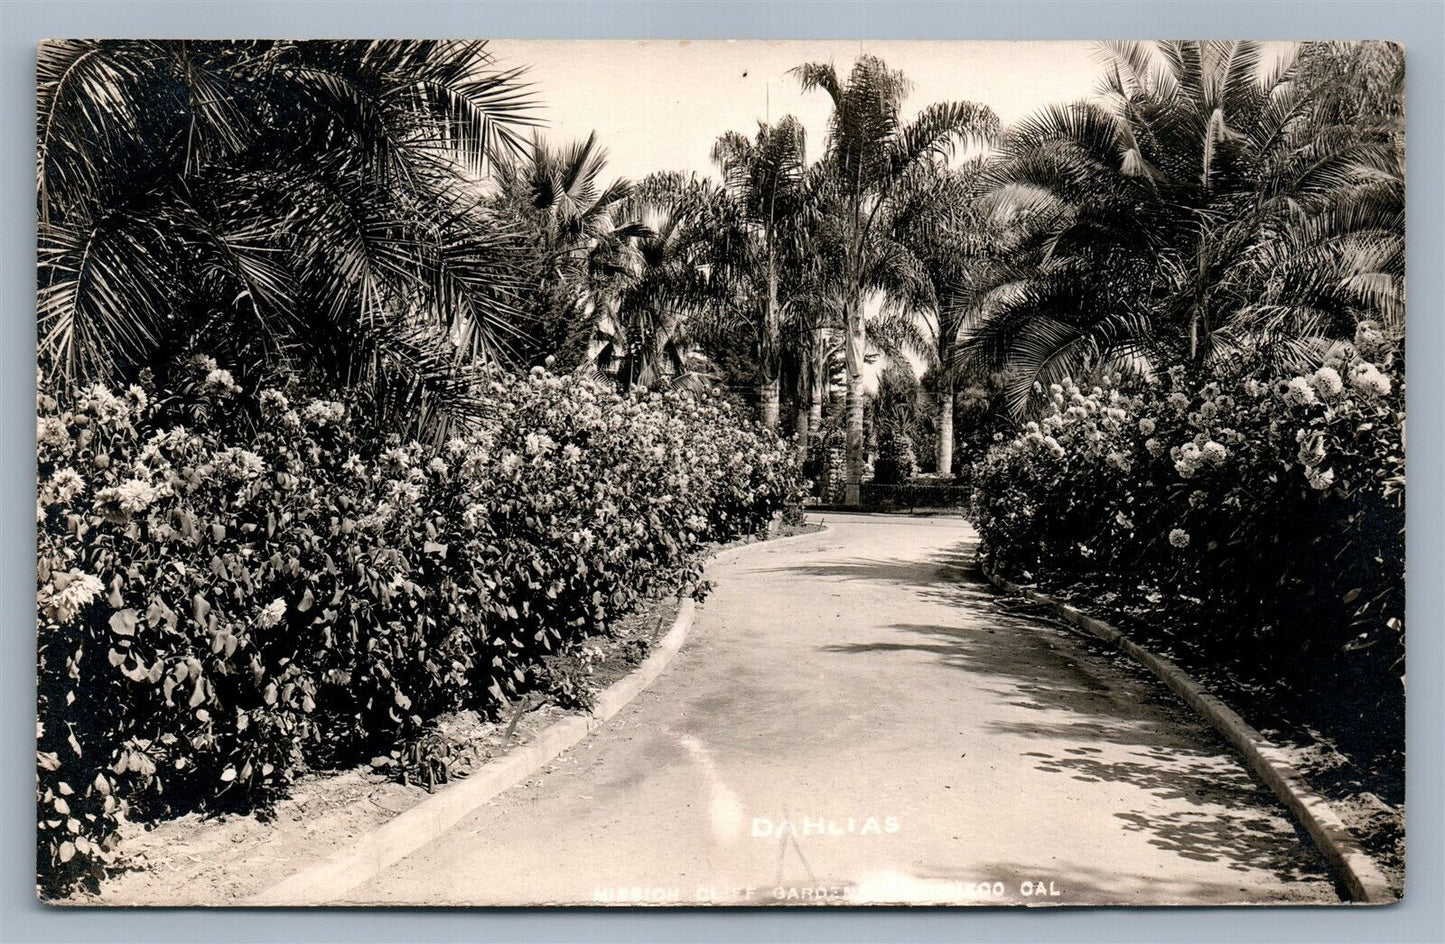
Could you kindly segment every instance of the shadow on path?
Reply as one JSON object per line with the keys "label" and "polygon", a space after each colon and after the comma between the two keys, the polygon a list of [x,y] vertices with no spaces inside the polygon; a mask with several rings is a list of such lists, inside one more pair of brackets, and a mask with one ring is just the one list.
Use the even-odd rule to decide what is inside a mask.
{"label": "shadow on path", "polygon": [[874,639],[824,646],[824,652],[863,655],[922,654],[961,672],[960,685],[985,686],[1005,697],[1013,712],[981,722],[990,733],[1018,738],[1021,759],[1037,770],[1083,782],[1126,784],[1139,791],[1130,808],[1108,810],[1123,830],[1142,832],[1153,846],[1199,862],[1222,862],[1233,871],[1266,870],[1288,880],[1328,879],[1325,864],[1269,792],[1254,782],[1217,734],[1197,718],[1162,685],[1121,654],[1039,615],[1011,609],[973,565],[973,541],[965,541],[920,560],[860,558],[778,568],[798,580],[868,582],[906,587],[942,608],[938,623],[895,623]]}

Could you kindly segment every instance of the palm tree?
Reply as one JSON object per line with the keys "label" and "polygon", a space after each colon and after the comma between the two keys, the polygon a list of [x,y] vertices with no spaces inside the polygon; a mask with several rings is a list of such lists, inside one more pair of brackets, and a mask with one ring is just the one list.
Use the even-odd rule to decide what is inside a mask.
{"label": "palm tree", "polygon": [[[935,162],[909,178],[901,189],[893,219],[894,235],[917,259],[928,282],[931,306],[925,311],[893,307],[876,329],[911,341],[908,349],[934,372],[935,386],[936,472],[947,475],[952,467],[955,394],[960,379],[976,371],[964,355],[963,340],[969,330],[1000,307],[1015,302],[1021,289],[1019,259],[1022,252],[1021,238],[1028,230],[1011,214],[1011,207],[990,184],[988,159],[979,156],[955,168]],[[912,339],[920,313],[927,317],[928,345]]]}
{"label": "palm tree", "polygon": [[633,189],[631,182],[619,178],[603,186],[601,180],[607,157],[594,132],[583,141],[564,147],[551,147],[539,136],[534,137],[530,150],[520,159],[500,163],[496,174],[498,206],[525,231],[539,265],[533,294],[536,328],[533,333],[534,360],[553,355],[565,370],[578,365],[598,312],[605,309],[609,293],[622,270],[617,265],[621,245],[644,232],[637,222],[623,218]]}
{"label": "palm tree", "polygon": [[1197,368],[1240,350],[1264,348],[1285,359],[1299,359],[1316,346],[1316,338],[1347,332],[1361,316],[1398,321],[1403,290],[1403,180],[1399,157],[1386,139],[1318,120],[1319,85],[1303,82],[1289,59],[1266,70],[1259,44],[1226,42],[1106,43],[1107,66],[1099,100],[1046,109],[1013,129],[1004,141],[995,180],[1031,230],[1035,269],[1017,304],[1000,307],[969,336],[970,353],[1008,374],[1008,401],[1016,414],[1032,406],[1035,387],[1098,368],[1148,373],[1176,364]]}
{"label": "palm tree", "polygon": [[806,242],[807,231],[802,212],[804,208],[806,163],[804,128],[794,117],[786,116],[773,127],[761,122],[754,140],[732,131],[718,138],[711,155],[720,168],[743,223],[744,237],[725,247],[727,265],[745,284],[746,308],[756,326],[758,358],[761,376],[759,395],[761,420],[768,429],[778,428],[782,334],[780,326],[779,290],[784,266],[797,261]]}
{"label": "palm tree", "polygon": [[61,385],[128,376],[149,365],[163,375],[168,354],[192,343],[234,359],[237,367],[288,365],[315,371],[334,384],[361,383],[406,419],[427,423],[431,408],[465,393],[455,368],[465,362],[506,360],[520,334],[517,306],[526,260],[515,251],[515,239],[479,203],[477,181],[498,157],[520,148],[519,130],[534,121],[519,71],[500,69],[482,42],[248,41],[66,41],[43,43],[38,56],[37,150],[39,358],[44,372]]}
{"label": "palm tree", "polygon": [[614,377],[620,389],[686,381],[691,370],[688,361],[694,347],[695,319],[717,300],[711,269],[718,228],[726,225],[730,214],[726,195],[713,183],[673,172],[651,174],[638,184],[619,212],[628,225],[614,230],[596,257],[605,259],[611,276],[597,316],[589,358],[600,372]]}
{"label": "palm tree", "polygon": [[934,157],[948,153],[960,141],[985,142],[993,138],[998,120],[987,107],[969,102],[932,104],[906,124],[902,118],[902,104],[909,87],[905,77],[872,55],[857,59],[845,83],[830,63],[808,63],[794,70],[805,90],[823,89],[833,101],[825,159],[829,174],[826,190],[832,208],[830,237],[836,241],[845,311],[845,356],[848,378],[846,451],[847,503],[857,505],[861,497],[864,404],[861,386],[867,346],[864,304],[870,289],[910,268],[910,254],[897,245],[886,245],[886,220],[900,182]]}

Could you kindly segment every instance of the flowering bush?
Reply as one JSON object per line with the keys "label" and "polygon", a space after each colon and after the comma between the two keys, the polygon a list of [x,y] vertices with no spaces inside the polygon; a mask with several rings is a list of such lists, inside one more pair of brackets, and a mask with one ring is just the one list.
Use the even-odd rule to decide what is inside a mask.
{"label": "flowering bush", "polygon": [[974,471],[973,519],[997,567],[1007,573],[1055,574],[1179,617],[1210,637],[1201,642],[1287,667],[1297,681],[1332,660],[1350,659],[1349,676],[1368,688],[1367,701],[1399,698],[1404,651],[1404,394],[1402,355],[1373,324],[1363,323],[1354,342],[1334,343],[1315,370],[1281,375],[1257,364],[1235,363],[1191,383],[1178,370],[1157,384],[1129,393],[1107,382],[1088,390],[1071,383],[1053,386],[1047,415],[989,453]]}
{"label": "flowering bush", "polygon": [[[182,404],[158,403],[140,386],[119,394],[95,385],[65,404],[43,391],[38,406],[39,868],[57,890],[113,861],[115,829],[123,815],[189,808],[248,807],[266,802],[301,767],[351,763],[408,742],[438,713],[463,707],[493,710],[539,682],[545,659],[606,628],[647,594],[697,584],[706,544],[758,531],[801,497],[793,450],[725,405],[676,393],[626,398],[541,372],[495,381],[487,395],[493,416],[438,448],[371,436],[349,403],[270,388],[250,403],[229,373],[197,358]],[[258,432],[243,436],[221,418],[250,411]],[[218,417],[192,426],[172,422],[178,416]]]}

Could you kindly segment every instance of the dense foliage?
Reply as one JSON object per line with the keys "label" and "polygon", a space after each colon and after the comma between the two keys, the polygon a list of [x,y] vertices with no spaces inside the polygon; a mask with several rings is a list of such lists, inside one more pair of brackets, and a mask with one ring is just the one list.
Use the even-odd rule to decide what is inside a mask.
{"label": "dense foliage", "polygon": [[864,377],[869,335],[865,306],[868,299],[883,296],[900,305],[922,311],[937,306],[932,284],[919,260],[900,238],[899,219],[910,212],[911,178],[927,174],[934,163],[945,162],[959,145],[989,145],[998,131],[998,118],[987,105],[969,101],[932,103],[907,122],[901,116],[910,85],[906,77],[874,56],[862,55],[844,78],[832,63],[808,63],[794,69],[804,89],[825,91],[832,103],[826,147],[818,182],[822,206],[819,240],[822,252],[834,259],[833,273],[846,374],[845,441],[847,488],[851,504],[859,501],[864,461]]}
{"label": "dense foliage", "polygon": [[876,433],[876,457],[872,468],[874,484],[896,484],[918,474],[920,463],[931,464],[933,443],[929,399],[910,370],[896,364],[891,364],[879,373],[877,394],[869,405],[866,416]]}
{"label": "dense foliage", "polygon": [[1378,326],[1363,322],[1354,340],[1334,343],[1314,369],[1294,374],[1242,357],[1201,380],[1176,371],[1157,384],[1130,392],[1106,384],[1083,390],[1069,380],[1040,391],[1050,405],[1039,421],[991,451],[975,470],[974,519],[996,567],[1006,574],[1094,588],[1106,604],[1136,604],[1173,626],[1187,626],[1202,648],[1273,682],[1310,686],[1325,678],[1353,680],[1376,725],[1398,728],[1404,664],[1404,358]]}
{"label": "dense foliage", "polygon": [[[1299,53],[1272,64],[1260,43],[1206,42],[1105,43],[1106,70],[1096,99],[1046,108],[1009,129],[990,174],[1012,203],[1015,226],[1033,234],[1030,264],[1013,274],[1019,289],[981,313],[966,342],[967,355],[1008,376],[1010,407],[1019,415],[1044,405],[1032,388],[1101,369],[1143,376],[1179,364],[1195,367],[1267,345],[1278,362],[1300,363],[1315,339],[1347,339],[1361,317],[1403,330],[1404,257],[1403,53],[1393,43],[1303,44]],[[1375,111],[1368,121],[1343,119],[1340,97]]]}
{"label": "dense foliage", "polygon": [[66,385],[132,380],[146,366],[161,374],[174,350],[191,344],[245,372],[285,363],[343,385],[368,386],[376,396],[372,412],[388,412],[399,427],[432,428],[469,408],[453,366],[458,345],[468,356],[504,360],[515,354],[522,325],[521,292],[536,261],[521,251],[510,226],[476,198],[477,179],[520,147],[520,132],[537,121],[518,71],[499,67],[484,41],[302,41],[58,40],[41,44],[37,61],[38,358],[48,378]]}
{"label": "dense foliage", "polygon": [[302,767],[350,763],[408,742],[437,714],[465,706],[490,711],[539,683],[544,659],[607,627],[651,592],[686,588],[700,579],[704,545],[758,531],[798,496],[793,449],[719,402],[679,393],[623,396],[537,369],[530,377],[495,380],[485,394],[496,410],[472,432],[436,447],[375,437],[353,404],[268,388],[254,400],[262,432],[247,437],[236,419],[249,403],[229,372],[200,357],[188,363],[183,393],[160,401],[139,385],[119,394],[95,384],[69,404],[43,393],[39,404],[39,804],[41,874],[56,888],[109,862],[116,823],[125,813],[260,805]]}

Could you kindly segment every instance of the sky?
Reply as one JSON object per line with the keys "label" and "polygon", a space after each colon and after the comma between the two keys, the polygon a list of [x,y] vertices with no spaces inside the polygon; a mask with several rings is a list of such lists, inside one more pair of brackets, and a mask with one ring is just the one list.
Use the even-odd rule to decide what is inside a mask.
{"label": "sky", "polygon": [[657,169],[714,173],[709,155],[715,139],[727,129],[754,135],[758,121],[794,114],[806,127],[809,159],[821,155],[831,103],[825,91],[803,92],[789,70],[803,62],[830,61],[845,74],[861,51],[879,56],[892,68],[903,70],[914,86],[905,104],[905,118],[935,101],[966,100],[988,104],[1006,125],[1049,103],[1073,101],[1091,96],[1102,71],[1091,42],[954,41],[492,41],[488,46],[505,67],[526,66],[553,143],[585,138],[594,128],[609,153],[608,175],[638,179]]}

